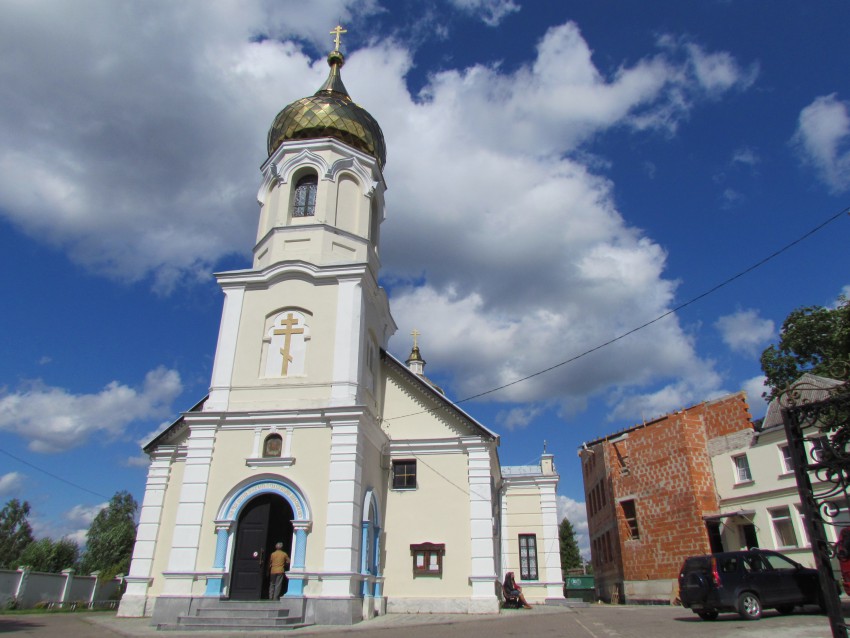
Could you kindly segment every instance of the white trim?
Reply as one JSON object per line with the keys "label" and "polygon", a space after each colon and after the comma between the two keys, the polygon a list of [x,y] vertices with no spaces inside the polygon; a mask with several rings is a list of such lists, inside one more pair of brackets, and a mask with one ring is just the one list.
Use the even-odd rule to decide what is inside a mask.
{"label": "white trim", "polygon": [[244,294],[244,288],[222,288],[225,296],[222,313],[222,317],[213,366],[210,391],[209,396],[203,407],[203,411],[213,411],[226,410],[229,402],[229,389],[233,373]]}

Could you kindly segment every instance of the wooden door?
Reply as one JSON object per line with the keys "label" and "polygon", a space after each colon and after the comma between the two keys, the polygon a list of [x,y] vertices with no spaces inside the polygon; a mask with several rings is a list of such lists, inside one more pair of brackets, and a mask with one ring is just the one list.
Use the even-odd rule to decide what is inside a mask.
{"label": "wooden door", "polygon": [[230,594],[230,599],[243,600],[259,600],[267,588],[266,551],[271,503],[268,495],[261,495],[250,502],[240,516],[238,523],[232,568]]}

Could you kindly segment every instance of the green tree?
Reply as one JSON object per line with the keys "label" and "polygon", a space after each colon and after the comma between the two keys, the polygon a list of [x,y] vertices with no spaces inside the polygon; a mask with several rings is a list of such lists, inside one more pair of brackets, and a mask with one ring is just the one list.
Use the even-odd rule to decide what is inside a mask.
{"label": "green tree", "polygon": [[761,355],[761,364],[770,392],[763,395],[772,400],[805,372],[835,378],[846,378],[848,371],[846,364],[850,363],[850,300],[841,295],[835,308],[816,306],[803,307],[793,310],[784,321],[781,331],[779,343],[768,347]]}
{"label": "green tree", "polygon": [[582,568],[582,559],[579,550],[574,529],[570,521],[564,517],[559,526],[559,539],[561,563],[562,577],[566,579],[568,569]]}
{"label": "green tree", "polygon": [[107,507],[100,511],[93,521],[87,533],[87,541],[85,553],[81,565],[81,571],[85,573],[99,571],[102,578],[109,578],[119,573],[128,573],[136,533],[135,516],[138,506],[134,498],[125,490],[114,494]]}
{"label": "green tree", "polygon": [[20,558],[23,551],[33,540],[32,531],[27,518],[30,511],[30,506],[28,502],[11,499],[0,512],[0,569],[16,569],[20,564]]}
{"label": "green tree", "polygon": [[65,538],[55,542],[51,538],[45,537],[29,544],[21,554],[20,563],[29,566],[35,571],[57,573],[65,569],[75,567],[79,558],[79,547],[74,541]]}

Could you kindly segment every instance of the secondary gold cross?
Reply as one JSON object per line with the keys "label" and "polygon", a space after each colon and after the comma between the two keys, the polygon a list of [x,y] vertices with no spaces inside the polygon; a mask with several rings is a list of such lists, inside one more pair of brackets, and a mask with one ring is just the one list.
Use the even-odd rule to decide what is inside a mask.
{"label": "secondary gold cross", "polygon": [[292,313],[288,313],[287,318],[281,321],[282,327],[274,330],[273,335],[284,335],[284,345],[280,350],[283,357],[282,368],[282,376],[286,376],[288,372],[288,364],[294,360],[290,354],[291,340],[291,336],[295,334],[303,334],[304,330],[301,328],[294,328],[298,323],[298,319],[294,317]]}

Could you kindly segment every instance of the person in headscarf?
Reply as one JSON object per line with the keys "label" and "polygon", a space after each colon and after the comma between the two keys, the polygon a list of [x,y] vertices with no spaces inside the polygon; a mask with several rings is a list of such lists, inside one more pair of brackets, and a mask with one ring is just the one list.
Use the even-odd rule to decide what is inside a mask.
{"label": "person in headscarf", "polygon": [[532,607],[527,602],[523,595],[521,586],[515,582],[514,572],[510,571],[506,573],[503,585],[504,591],[507,596],[516,597],[525,609],[531,609]]}

